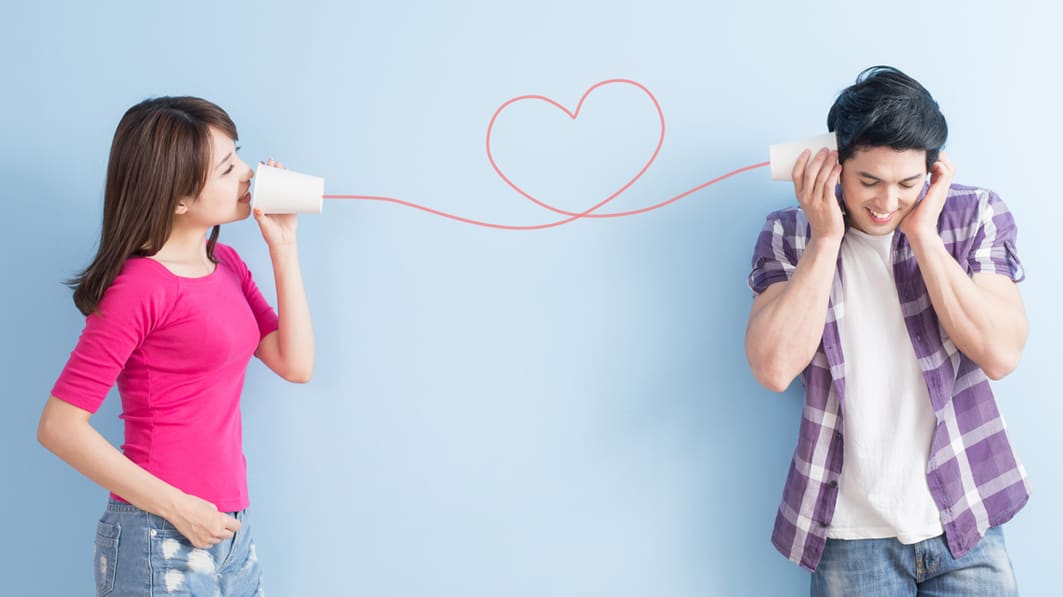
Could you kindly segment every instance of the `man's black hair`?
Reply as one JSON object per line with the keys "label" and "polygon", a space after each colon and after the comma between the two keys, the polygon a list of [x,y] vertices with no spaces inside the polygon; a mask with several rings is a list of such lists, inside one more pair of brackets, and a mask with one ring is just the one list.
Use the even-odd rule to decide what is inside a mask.
{"label": "man's black hair", "polygon": [[926,150],[927,170],[931,168],[946,140],[948,132],[946,120],[935,100],[921,84],[896,68],[885,66],[873,66],[861,72],[853,85],[842,91],[831,108],[827,118],[828,131],[836,132],[840,163],[846,161],[858,150],[871,147],[888,147],[898,150]]}

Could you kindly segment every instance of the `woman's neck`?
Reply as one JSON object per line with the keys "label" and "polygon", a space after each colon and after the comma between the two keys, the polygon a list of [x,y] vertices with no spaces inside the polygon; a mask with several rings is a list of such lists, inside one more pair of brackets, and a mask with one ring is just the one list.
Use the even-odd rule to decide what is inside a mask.
{"label": "woman's neck", "polygon": [[214,271],[215,265],[207,256],[206,241],[209,230],[197,229],[187,229],[175,226],[165,243],[151,258],[159,262],[176,275],[187,277],[196,277],[208,275]]}

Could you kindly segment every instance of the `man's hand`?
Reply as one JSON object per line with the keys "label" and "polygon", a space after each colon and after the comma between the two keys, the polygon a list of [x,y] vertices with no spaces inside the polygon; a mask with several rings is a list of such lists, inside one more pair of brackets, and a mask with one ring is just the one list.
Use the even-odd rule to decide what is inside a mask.
{"label": "man's hand", "polygon": [[837,152],[822,148],[812,158],[810,150],[803,151],[799,156],[792,171],[792,176],[796,195],[799,203],[810,223],[813,238],[840,242],[845,233],[845,226],[843,214],[835,192],[842,169]]}
{"label": "man's hand", "polygon": [[911,243],[938,236],[937,223],[944,206],[955,172],[955,168],[946,154],[941,152],[938,160],[931,166],[931,183],[924,197],[900,222],[899,229],[908,237]]}

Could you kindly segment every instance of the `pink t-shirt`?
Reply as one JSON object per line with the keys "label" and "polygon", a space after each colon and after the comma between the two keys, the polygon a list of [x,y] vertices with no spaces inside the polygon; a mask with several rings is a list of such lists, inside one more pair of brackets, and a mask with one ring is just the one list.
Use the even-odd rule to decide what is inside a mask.
{"label": "pink t-shirt", "polygon": [[200,278],[178,277],[152,258],[129,258],[101,301],[97,312],[87,317],[83,333],[51,392],[56,398],[95,413],[116,381],[122,403],[122,418],[125,422],[124,454],[134,462],[178,489],[214,503],[221,512],[237,511],[249,507],[239,402],[248,364],[261,339],[278,328],[278,316],[259,292],[245,263],[232,248],[218,243],[213,254],[218,261],[214,273]]}

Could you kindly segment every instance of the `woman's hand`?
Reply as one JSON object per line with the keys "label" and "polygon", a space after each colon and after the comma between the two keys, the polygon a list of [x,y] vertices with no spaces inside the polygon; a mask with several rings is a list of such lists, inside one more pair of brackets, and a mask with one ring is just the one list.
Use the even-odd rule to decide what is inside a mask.
{"label": "woman's hand", "polygon": [[215,505],[198,497],[186,494],[179,505],[174,515],[168,519],[174,526],[194,547],[204,549],[212,547],[222,541],[232,538],[241,526],[240,522],[232,516],[218,511]]}
{"label": "woman's hand", "polygon": [[[259,226],[264,239],[271,250],[296,244],[297,214],[266,214],[259,208],[254,208],[254,217]],[[281,163],[271,159],[264,163],[268,166],[284,169]]]}

